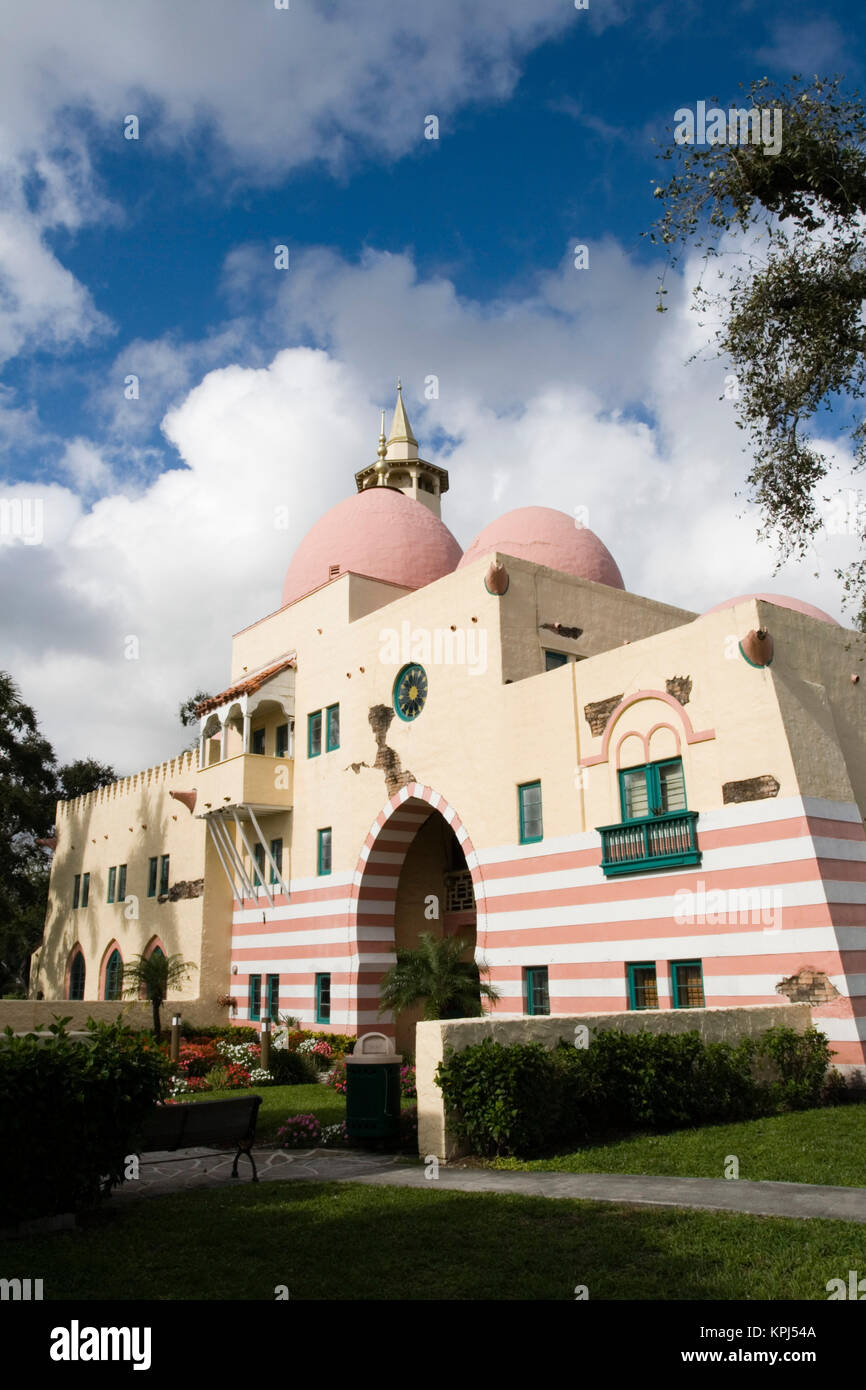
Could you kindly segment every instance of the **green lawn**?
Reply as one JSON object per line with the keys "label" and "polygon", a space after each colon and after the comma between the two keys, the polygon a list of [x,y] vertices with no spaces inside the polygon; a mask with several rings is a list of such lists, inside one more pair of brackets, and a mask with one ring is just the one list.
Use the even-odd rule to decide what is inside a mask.
{"label": "green lawn", "polygon": [[[346,1117],[345,1097],[330,1087],[319,1083],[305,1085],[253,1087],[252,1091],[263,1098],[259,1109],[256,1135],[258,1144],[275,1144],[278,1129],[288,1117],[300,1114],[315,1114],[323,1126],[338,1123]],[[245,1094],[245,1091],[226,1090],[179,1097],[183,1102],[230,1098]]]}
{"label": "green lawn", "polygon": [[724,1178],[726,1160],[731,1154],[739,1159],[739,1179],[813,1183],[837,1186],[866,1186],[866,1104],[860,1103],[791,1113],[753,1121],[678,1131],[663,1135],[639,1136],[532,1161],[508,1158],[490,1160],[493,1167],[509,1169],[659,1175]]}
{"label": "green lawn", "polygon": [[105,1208],[82,1230],[14,1242],[16,1268],[39,1271],[46,1299],[273,1300],[276,1286],[287,1285],[290,1299],[365,1300],[573,1300],[576,1285],[586,1285],[591,1300],[827,1300],[827,1281],[866,1268],[866,1226],[838,1221],[776,1219],[716,1213],[637,1209],[602,1203],[436,1190],[434,1182],[421,1191],[330,1183],[291,1183],[283,1181],[195,1191]]}

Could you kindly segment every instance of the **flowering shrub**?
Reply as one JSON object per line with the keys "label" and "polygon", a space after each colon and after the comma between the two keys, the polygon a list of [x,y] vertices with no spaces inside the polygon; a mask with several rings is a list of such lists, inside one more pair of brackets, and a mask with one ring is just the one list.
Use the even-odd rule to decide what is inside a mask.
{"label": "flowering shrub", "polygon": [[172,1079],[170,1093],[172,1097],[188,1094],[207,1092],[213,1089],[206,1077],[177,1075]]}
{"label": "flowering shrub", "polygon": [[332,1069],[327,1079],[327,1084],[332,1087],[340,1094],[346,1095],[346,1073],[347,1069],[345,1061],[339,1061]]}
{"label": "flowering shrub", "polygon": [[220,1060],[215,1046],[211,1041],[203,1044],[193,1044],[184,1042],[179,1047],[179,1058],[176,1069],[181,1076],[188,1078],[195,1078],[204,1077]]}
{"label": "flowering shrub", "polygon": [[323,1127],[320,1133],[320,1145],[329,1147],[339,1145],[347,1142],[347,1128],[345,1120],[341,1122]]}
{"label": "flowering shrub", "polygon": [[210,1089],[215,1090],[248,1088],[250,1084],[250,1070],[236,1063],[229,1062],[225,1065],[214,1068],[206,1078]]}
{"label": "flowering shrub", "polygon": [[418,1121],[417,1106],[410,1106],[402,1109],[400,1116],[400,1136],[401,1146],[406,1148],[417,1149],[418,1137]]}
{"label": "flowering shrub", "polygon": [[310,1057],[320,1070],[326,1070],[330,1064],[333,1054],[330,1044],[323,1039],[309,1037],[302,1040],[298,1045],[296,1050],[300,1054]]}
{"label": "flowering shrub", "polygon": [[256,1085],[274,1084],[274,1078],[269,1070],[259,1067],[255,1067],[249,1073],[249,1083],[251,1086]]}
{"label": "flowering shrub", "polygon": [[417,1096],[416,1081],[416,1067],[412,1064],[404,1064],[400,1070],[400,1081],[401,1097],[405,1099],[415,1099]]}
{"label": "flowering shrub", "polygon": [[287,1118],[286,1122],[278,1131],[278,1140],[281,1147],[290,1148],[312,1147],[318,1144],[322,1133],[320,1122],[314,1114],[302,1114]]}
{"label": "flowering shrub", "polygon": [[329,1053],[318,1053],[314,1055],[337,1059],[342,1057],[353,1048],[356,1038],[345,1035],[304,1030],[296,1027],[287,1032],[285,1046],[292,1051],[313,1052],[313,1048],[304,1046],[306,1044],[324,1043],[329,1049]]}
{"label": "flowering shrub", "polygon": [[248,1069],[258,1064],[261,1053],[261,1047],[259,1042],[231,1042],[224,1039],[216,1043],[217,1051],[225,1063],[238,1065]]}

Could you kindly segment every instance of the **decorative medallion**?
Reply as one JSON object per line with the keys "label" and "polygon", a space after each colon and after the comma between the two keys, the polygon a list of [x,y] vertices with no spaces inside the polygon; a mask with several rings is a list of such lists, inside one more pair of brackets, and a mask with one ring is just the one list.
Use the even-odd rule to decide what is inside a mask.
{"label": "decorative medallion", "polygon": [[424,669],[419,663],[412,663],[401,670],[397,677],[394,685],[393,698],[394,707],[399,717],[405,721],[414,720],[422,711],[426,702],[428,690],[428,680]]}

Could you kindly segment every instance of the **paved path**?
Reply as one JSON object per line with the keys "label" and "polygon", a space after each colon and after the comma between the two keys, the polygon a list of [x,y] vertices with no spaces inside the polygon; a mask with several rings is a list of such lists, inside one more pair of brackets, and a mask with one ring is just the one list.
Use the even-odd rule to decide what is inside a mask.
{"label": "paved path", "polygon": [[[440,1164],[438,1178],[426,1178],[424,1164],[408,1162],[405,1157],[350,1150],[287,1151],[262,1149],[255,1152],[260,1178],[266,1181],[351,1181],[373,1186],[395,1186],[614,1202],[644,1206],[680,1207],[798,1218],[822,1217],[866,1223],[866,1188],[835,1187],[777,1182],[550,1172],[518,1172]],[[177,1154],[151,1154],[141,1164],[139,1180],[127,1182],[112,1195],[118,1201],[231,1183],[232,1154],[208,1149],[189,1149]],[[243,1156],[239,1163],[240,1182],[249,1183],[251,1168]]]}

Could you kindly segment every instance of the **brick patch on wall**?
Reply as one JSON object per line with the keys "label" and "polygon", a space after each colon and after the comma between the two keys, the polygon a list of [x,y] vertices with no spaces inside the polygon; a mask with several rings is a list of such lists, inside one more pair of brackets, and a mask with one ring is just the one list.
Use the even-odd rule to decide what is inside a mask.
{"label": "brick patch on wall", "polygon": [[780,782],[771,774],[765,774],[757,777],[725,783],[722,788],[724,804],[738,803],[757,800],[776,796],[780,788]]}
{"label": "brick patch on wall", "polygon": [[692,679],[687,676],[675,676],[666,680],[666,689],[667,693],[673,696],[682,705],[686,705],[689,701],[692,688]]}
{"label": "brick patch on wall", "polygon": [[824,972],[805,964],[796,974],[782,980],[775,988],[777,993],[787,996],[792,1003],[808,1003],[816,1006],[827,1003],[839,997],[839,992]]}
{"label": "brick patch on wall", "polygon": [[602,735],[610,716],[623,699],[622,693],[603,700],[587,704],[584,709],[585,717],[594,736]]}

